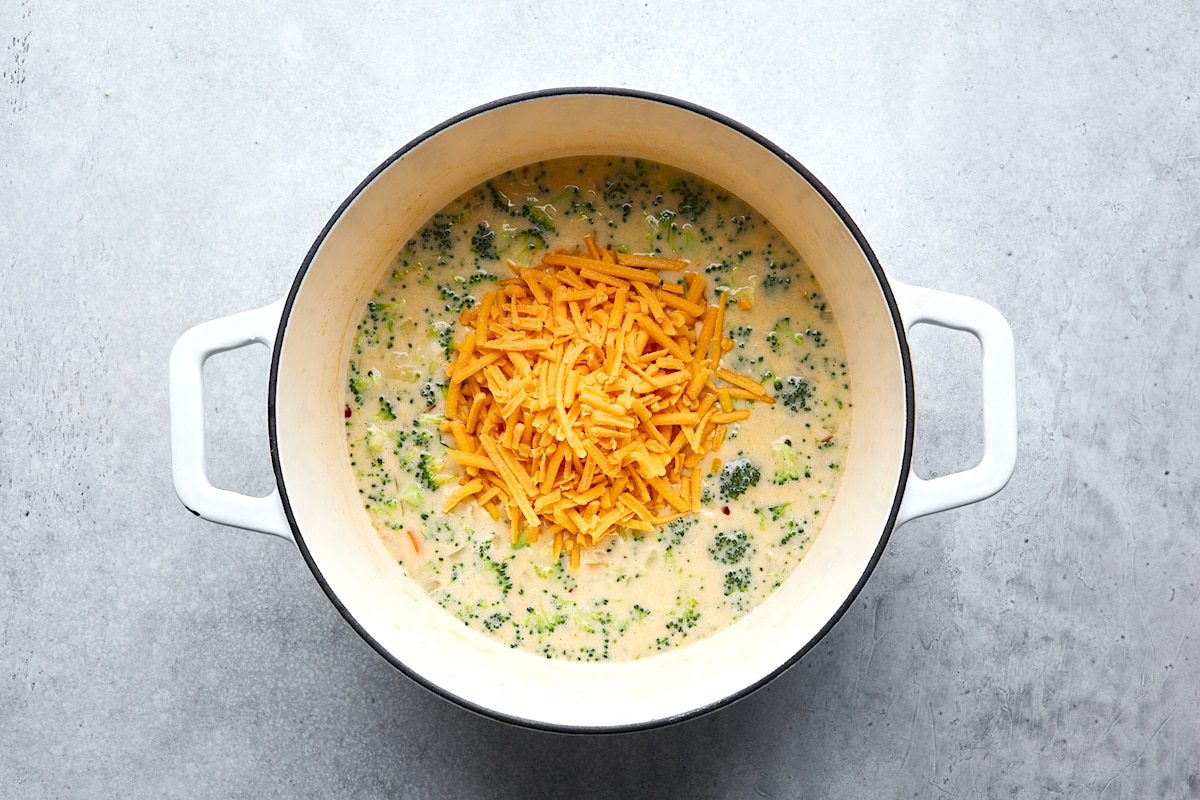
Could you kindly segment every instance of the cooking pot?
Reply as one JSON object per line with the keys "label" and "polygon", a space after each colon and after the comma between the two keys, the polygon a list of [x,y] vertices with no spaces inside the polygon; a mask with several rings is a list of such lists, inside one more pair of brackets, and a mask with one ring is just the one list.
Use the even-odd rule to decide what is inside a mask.
{"label": "cooking pot", "polygon": [[[323,590],[348,622],[384,657],[412,678],[457,703],[493,717],[537,728],[588,732],[626,730],[670,723],[715,709],[758,688],[799,659],[832,627],[860,591],[895,528],[919,516],[978,501],[1002,489],[1013,472],[1016,450],[1014,349],[1011,332],[999,312],[978,300],[889,281],[865,239],[839,202],[796,160],[748,128],[711,111],[674,99],[625,89],[556,89],[508,98],[465,112],[417,138],[378,167],[344,201],[312,245],[286,297],[265,307],[201,324],[181,335],[170,357],[170,402],[174,482],[183,505],[207,520],[293,539]],[[498,173],[539,160],[578,155],[641,157],[694,172],[739,196],[774,223],[806,261],[822,286],[843,334],[854,391],[852,430],[839,494],[820,534],[790,578],[758,608],[720,633],[681,648],[626,663],[580,663],[547,659],[506,647],[468,628],[436,605],[386,552],[361,505],[345,442],[343,386],[349,349],[364,304],[401,247],[431,215],[462,193]],[[908,331],[919,322],[968,331],[982,343],[983,459],[972,469],[926,481],[913,474],[914,398]],[[269,441],[277,488],[264,498],[214,488],[205,474],[202,365],[209,356],[255,342],[271,348],[268,403]]]}

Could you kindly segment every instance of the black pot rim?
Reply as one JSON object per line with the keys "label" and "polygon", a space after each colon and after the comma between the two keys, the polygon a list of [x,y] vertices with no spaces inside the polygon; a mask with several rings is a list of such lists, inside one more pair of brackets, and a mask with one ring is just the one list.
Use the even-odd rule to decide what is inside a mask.
{"label": "black pot rim", "polygon": [[[777,145],[740,122],[698,105],[666,95],[624,88],[606,87],[561,87],[521,93],[480,105],[453,117],[417,136],[376,167],[337,208],[307,253],[290,288],[282,312],[270,364],[268,395],[268,436],[274,475],[288,523],[303,557],[323,591],[352,628],[395,668],[432,692],[464,708],[489,718],[535,730],[562,733],[589,734],[623,733],[654,729],[702,716],[744,698],[778,677],[818,644],[853,604],[880,560],[895,526],[910,469],[913,449],[915,404],[911,360],[905,327],[885,273],[861,231],[838,200],[802,164]],[[408,667],[370,635],[343,604],[326,580],[307,546],[291,505],[278,454],[276,416],[277,382],[282,345],[295,299],[317,251],[350,204],[389,166],[428,139],[465,120],[502,107],[532,100],[571,95],[618,96],[661,103],[702,115],[741,134],[769,150],[803,178],[821,195],[844,223],[867,258],[884,295],[895,329],[905,382],[906,421],[905,442],[900,475],[892,506],[875,550],[864,571],[839,608],[816,635],[769,675],[720,699],[677,715],[618,726],[576,726],[548,723],[498,712],[447,690]]]}

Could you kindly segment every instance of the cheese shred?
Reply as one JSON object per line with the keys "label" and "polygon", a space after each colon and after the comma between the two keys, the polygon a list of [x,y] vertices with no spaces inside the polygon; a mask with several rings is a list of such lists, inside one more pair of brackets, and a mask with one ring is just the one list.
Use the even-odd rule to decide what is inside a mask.
{"label": "cheese shred", "polygon": [[531,543],[548,534],[556,555],[565,550],[572,568],[579,567],[581,554],[621,528],[642,530],[698,510],[702,488],[701,460],[723,442],[725,425],[749,418],[749,408],[734,409],[733,399],[772,402],[760,382],[721,367],[725,296],[708,306],[703,276],[687,271],[678,283],[665,283],[659,272],[686,270],[686,261],[641,255],[630,255],[599,247],[588,237],[583,254],[548,253],[538,268],[520,268],[459,320],[472,330],[456,343],[457,359],[450,364],[445,431],[453,436],[455,447],[449,454],[465,474],[443,507],[444,512],[473,501],[496,517],[496,502],[507,514],[514,543],[523,534]]}

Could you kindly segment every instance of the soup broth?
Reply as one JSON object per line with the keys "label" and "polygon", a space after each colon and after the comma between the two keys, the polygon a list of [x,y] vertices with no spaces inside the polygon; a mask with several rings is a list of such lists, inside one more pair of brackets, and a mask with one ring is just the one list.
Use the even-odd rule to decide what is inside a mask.
{"label": "soup broth", "polygon": [[[403,248],[363,309],[347,363],[345,418],[347,445],[364,507],[390,554],[440,607],[474,629],[509,646],[550,658],[596,661],[636,659],[708,637],[751,611],[788,577],[807,551],[834,501],[849,444],[852,390],[840,331],[815,277],[777,230],[746,203],[697,176],[643,160],[591,156],[543,162],[505,173],[464,194],[433,216]],[[734,399],[734,408],[751,410],[748,419],[730,424],[720,448],[700,461],[699,510],[648,530],[621,529],[579,552],[577,566],[554,547],[553,537],[522,534],[513,543],[507,516],[494,517],[470,498],[444,513],[445,500],[465,481],[463,468],[447,455],[454,443],[444,432],[449,364],[468,329],[462,318],[518,268],[538,268],[547,252],[579,252],[586,237],[614,251],[682,259],[707,282],[707,303],[724,305],[724,367],[761,383],[774,403]],[[663,279],[685,285],[682,272],[662,272]]]}

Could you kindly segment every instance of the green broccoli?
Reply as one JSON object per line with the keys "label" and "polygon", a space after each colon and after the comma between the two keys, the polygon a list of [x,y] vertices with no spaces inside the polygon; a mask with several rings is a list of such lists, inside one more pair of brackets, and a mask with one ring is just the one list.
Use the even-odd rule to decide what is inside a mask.
{"label": "green broccoli", "polygon": [[[446,304],[443,310],[456,314],[465,309],[475,308],[476,299],[466,290],[465,286],[459,285],[457,289],[449,284],[439,284],[436,288],[439,296]],[[466,284],[465,279],[455,278],[461,284]]]}
{"label": "green broccoli", "polygon": [[[772,443],[774,469],[771,482],[776,485],[781,485],[801,478],[801,468],[799,455],[795,451],[790,437],[784,437]],[[805,466],[804,471],[804,477],[810,477],[809,470]]]}
{"label": "green broccoli", "polygon": [[420,390],[420,395],[425,402],[427,408],[431,408],[436,405],[439,397],[438,389],[438,385],[431,381],[426,381],[422,386]]}
{"label": "green broccoli", "polygon": [[791,412],[808,411],[812,410],[809,402],[813,396],[812,385],[805,378],[798,376],[790,376],[784,379],[775,379],[774,386],[776,391],[775,399]]}
{"label": "green broccoli", "polygon": [[453,476],[439,474],[443,464],[428,453],[421,453],[414,470],[414,476],[419,484],[430,491],[435,491]]}
{"label": "green broccoli", "polygon": [[749,459],[744,457],[723,465],[720,471],[719,478],[721,495],[725,499],[736,499],[758,483],[761,477],[761,470]]}
{"label": "green broccoli", "polygon": [[776,287],[788,287],[792,280],[795,263],[788,261],[777,261],[769,258],[767,265],[768,272],[763,279],[761,284],[764,289],[772,289]]}
{"label": "green broccoli", "polygon": [[455,356],[454,333],[454,328],[453,324],[443,320],[435,320],[431,322],[429,330],[429,336],[438,340],[439,347],[441,347],[445,357],[448,362],[453,360]]}
{"label": "green broccoli", "polygon": [[544,249],[548,247],[548,243],[540,229],[532,228],[523,231],[507,233],[499,239],[496,248],[497,253],[506,253],[516,245],[516,253],[518,257],[523,253],[536,250],[540,248]]}
{"label": "green broccoli", "polygon": [[491,540],[486,538],[473,539],[475,546],[476,552],[485,569],[493,573],[498,587],[503,595],[507,596],[512,588],[512,581],[508,571],[508,565],[509,559],[498,561],[491,557]]}
{"label": "green broccoli", "polygon": [[367,302],[367,315],[370,320],[375,323],[384,325],[388,331],[392,331],[394,326],[396,315],[402,312],[404,302],[392,302],[388,303],[373,301]]}
{"label": "green broccoli", "polygon": [[384,432],[375,427],[373,424],[368,424],[367,429],[366,443],[370,451],[375,453],[381,452],[389,440],[389,436]]}
{"label": "green broccoli", "polygon": [[454,217],[442,213],[434,216],[420,232],[416,235],[422,246],[438,253],[443,256],[449,256],[453,249],[452,231],[456,221]]}
{"label": "green broccoli", "polygon": [[698,623],[700,617],[700,613],[697,609],[698,603],[694,598],[685,609],[677,614],[675,613],[670,614],[669,619],[665,625],[666,628],[686,636],[687,632]]}
{"label": "green broccoli", "polygon": [[510,212],[513,205],[509,198],[496,188],[490,181],[487,186],[494,209],[499,211]]}
{"label": "green broccoli", "polygon": [[748,533],[742,530],[735,530],[730,532],[718,531],[713,543],[707,550],[716,562],[728,565],[734,565],[753,553],[753,544]]}
{"label": "green broccoli", "polygon": [[768,520],[773,522],[779,520],[786,511],[790,503],[781,503],[773,505],[760,507],[756,507],[754,512],[760,519],[760,530],[765,529],[765,525]]}
{"label": "green broccoli", "polygon": [[484,619],[483,625],[489,632],[493,632],[509,621],[511,615],[504,612],[496,612]]}
{"label": "green broccoli", "polygon": [[804,336],[792,330],[790,317],[784,317],[777,322],[772,331],[767,334],[766,340],[773,353],[779,353],[784,343],[789,341],[793,344],[801,344],[804,340]]}
{"label": "green broccoli", "polygon": [[805,530],[800,523],[793,519],[787,519],[784,524],[784,535],[780,542],[781,546],[787,545],[795,536],[804,534]]}
{"label": "green broccoli", "polygon": [[687,180],[680,179],[671,183],[669,188],[680,197],[679,207],[680,213],[685,215],[694,223],[699,223],[699,218],[709,207],[710,201],[707,195],[698,188],[694,188]]}
{"label": "green broccoli", "polygon": [[623,221],[628,221],[632,208],[631,186],[626,182],[621,180],[607,182],[602,196],[612,210],[621,209]]}
{"label": "green broccoli", "polygon": [[723,586],[724,594],[728,596],[736,592],[745,592],[749,590],[751,585],[752,579],[751,571],[749,567],[743,567],[726,573]]}
{"label": "green broccoli", "polygon": [[357,404],[361,405],[363,402],[363,393],[370,387],[378,384],[381,376],[379,372],[374,369],[369,370],[366,374],[359,373],[356,362],[351,361],[349,368],[349,388]]}
{"label": "green broccoli", "polygon": [[528,617],[523,625],[534,634],[548,634],[567,621],[567,616],[562,613],[557,613],[552,616],[547,613],[532,607],[527,607]]}
{"label": "green broccoli", "polygon": [[664,626],[667,632],[665,636],[656,639],[656,645],[659,650],[672,646],[676,637],[683,639],[687,637],[689,631],[699,622],[701,614],[698,608],[698,602],[697,598],[692,598],[686,607],[678,612],[672,612]]}
{"label": "green broccoli", "polygon": [[681,542],[689,530],[697,521],[697,517],[686,517],[673,520],[661,528],[662,534],[659,541],[666,542],[664,556],[669,558],[674,555],[674,550]]}
{"label": "green broccoli", "polygon": [[380,407],[377,413],[378,419],[385,421],[391,421],[396,419],[393,405],[385,397],[381,396],[379,398]]}
{"label": "green broccoli", "polygon": [[480,260],[494,261],[500,260],[497,252],[495,232],[485,223],[480,222],[471,240],[471,249]]}
{"label": "green broccoli", "polygon": [[553,221],[543,208],[527,202],[523,207],[523,216],[527,217],[539,230],[539,232],[544,231],[556,232],[556,229]]}

